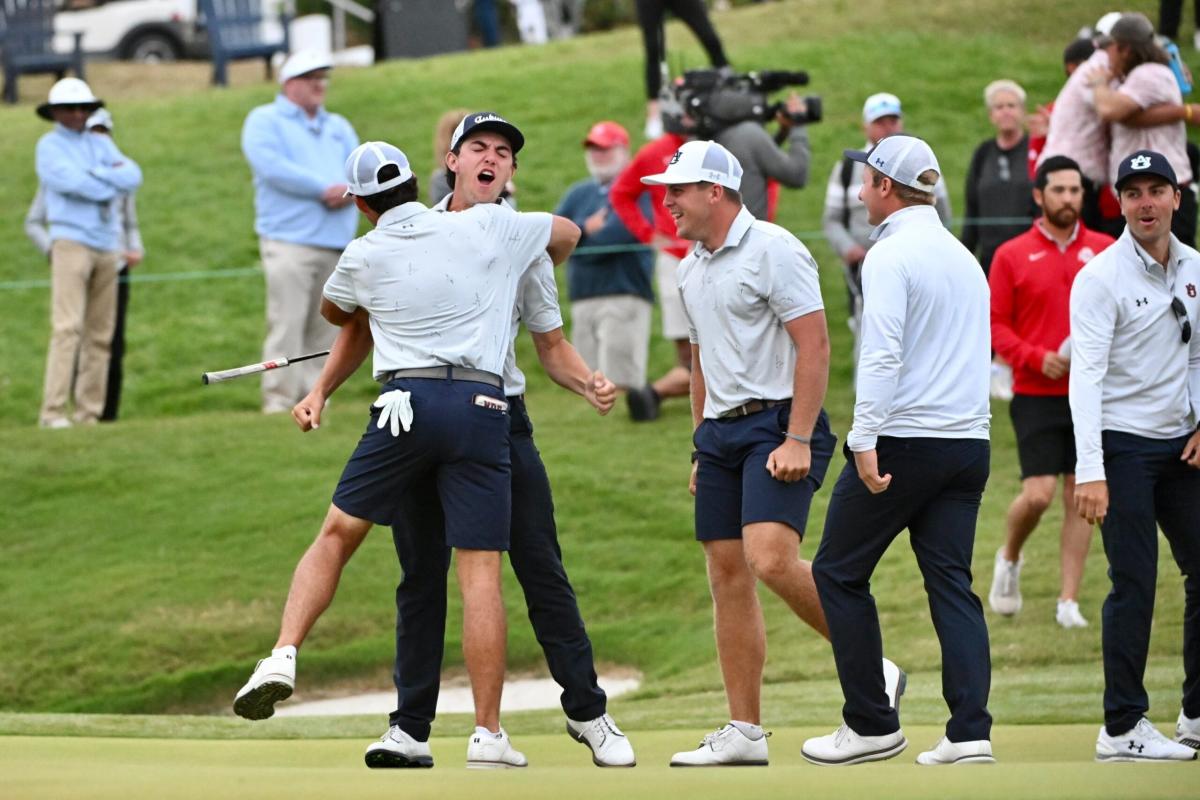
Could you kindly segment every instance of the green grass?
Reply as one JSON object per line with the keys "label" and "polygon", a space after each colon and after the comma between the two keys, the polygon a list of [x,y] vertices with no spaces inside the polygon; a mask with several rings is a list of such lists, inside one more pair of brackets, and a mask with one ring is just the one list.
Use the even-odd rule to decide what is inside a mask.
{"label": "green grass", "polygon": [[973,799],[1137,797],[1178,798],[1194,797],[1196,765],[1091,765],[1091,726],[1046,726],[998,729],[994,741],[997,765],[943,769],[918,768],[912,759],[940,736],[940,730],[924,726],[906,729],[910,748],[893,761],[844,769],[824,769],[807,764],[798,753],[804,738],[827,732],[816,728],[777,728],[771,741],[771,767],[758,769],[683,770],[666,767],[672,752],[691,747],[702,731],[639,731],[636,737],[639,765],[633,770],[596,770],[588,764],[586,751],[563,735],[531,736],[516,741],[532,759],[529,769],[478,773],[463,769],[463,738],[433,739],[434,770],[372,771],[362,768],[363,742],[318,739],[300,742],[142,741],[75,738],[7,738],[0,754],[0,774],[5,774],[6,793],[29,800],[83,795],[89,798],[166,797],[178,798],[247,797],[293,800],[334,797],[423,799],[484,796],[499,800],[538,797],[621,797],[637,800],[670,797],[739,795],[766,797],[844,798],[852,786],[852,796],[897,798],[968,797]]}
{"label": "green grass", "polygon": [[[272,86],[257,84],[226,90],[114,101],[121,144],[148,174],[139,202],[149,254],[142,275],[208,270],[212,280],[137,284],[133,291],[124,421],[114,426],[49,433],[35,429],[47,330],[45,289],[0,290],[0,447],[5,457],[0,555],[0,708],[10,712],[111,713],[209,712],[220,709],[273,639],[293,564],[316,530],[345,457],[357,438],[374,385],[361,374],[339,393],[320,432],[301,437],[286,419],[259,416],[255,380],[201,388],[199,372],[257,360],[263,325],[261,281],[220,272],[256,263],[249,176],[237,146],[240,123],[249,108],[270,98]],[[598,420],[581,402],[548,385],[524,340],[519,354],[530,371],[530,407],[554,486],[563,550],[600,661],[639,668],[647,680],[638,696],[619,705],[622,717],[650,727],[707,727],[724,715],[701,551],[691,539],[691,501],[685,490],[690,421],[684,404],[669,405],[658,425],[634,426],[620,414]],[[745,9],[718,19],[728,50],[741,67],[807,67],[826,102],[828,121],[813,128],[814,166],[810,189],[786,193],[779,221],[797,232],[817,229],[825,178],[843,146],[859,144],[858,113],[864,95],[882,88],[902,95],[910,128],[935,143],[960,212],[962,175],[973,146],[989,132],[979,96],[986,82],[1003,74],[1021,79],[1038,102],[1050,99],[1060,83],[1058,57],[1063,42],[1097,13],[1092,3],[987,2],[964,0],[917,4],[811,1]],[[517,121],[530,138],[518,177],[524,209],[548,208],[583,169],[577,142],[592,119],[610,116],[640,129],[640,50],[635,31],[624,30],[533,50],[519,48],[337,72],[329,105],[353,120],[362,136],[401,143],[418,164],[430,163],[428,132],[440,111],[452,104],[496,108]],[[1081,602],[1094,627],[1065,633],[1052,622],[1057,579],[1056,508],[1028,546],[1023,615],[990,621],[997,680],[992,706],[1001,722],[1083,722],[1099,718],[1099,609],[1107,585],[1098,544],[1090,558]],[[349,567],[334,605],[314,630],[301,658],[301,690],[357,682],[386,686],[392,650],[392,587],[399,574],[385,530],[372,535]],[[937,686],[939,655],[914,560],[901,540],[884,559],[874,581],[888,654],[919,676],[905,717],[931,725],[945,714]],[[835,720],[838,694],[828,647],[764,592],[770,646],[767,718],[791,725]],[[33,190],[32,148],[45,127],[26,106],[0,109],[7,192],[0,194],[0,282],[45,276],[45,266],[20,236],[20,221]],[[1182,586],[1164,547],[1149,680],[1157,713],[1174,714],[1180,679]],[[1005,406],[995,406],[993,477],[982,508],[976,554],[977,590],[987,592],[992,554],[1002,538],[1004,509],[1017,488],[1015,452]],[[852,393],[840,274],[825,244],[807,236],[822,267],[835,355],[827,406],[838,432],[848,429]],[[542,660],[510,578],[510,665],[538,670]],[[0,716],[0,731],[52,733],[57,722]],[[460,610],[453,590],[447,660],[458,665]],[[812,557],[829,496],[819,493],[804,554]],[[701,62],[693,41],[672,27],[672,51]],[[524,716],[533,730],[557,724],[558,714]],[[669,346],[656,342],[651,369],[670,364]],[[320,723],[290,723],[270,731],[331,730]],[[356,736],[377,735],[377,720],[354,728]]]}

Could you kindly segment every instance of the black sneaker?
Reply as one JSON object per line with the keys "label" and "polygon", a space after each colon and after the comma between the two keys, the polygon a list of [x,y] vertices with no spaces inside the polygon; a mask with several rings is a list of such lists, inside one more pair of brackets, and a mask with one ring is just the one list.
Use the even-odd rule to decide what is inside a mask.
{"label": "black sneaker", "polygon": [[627,390],[626,398],[631,419],[636,422],[651,421],[657,419],[659,412],[660,398],[651,385],[640,388]]}

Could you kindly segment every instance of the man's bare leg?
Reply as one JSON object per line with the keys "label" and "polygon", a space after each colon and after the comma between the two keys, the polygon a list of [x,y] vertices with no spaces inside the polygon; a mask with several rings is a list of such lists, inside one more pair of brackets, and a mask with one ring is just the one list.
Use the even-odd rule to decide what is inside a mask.
{"label": "man's bare leg", "polygon": [[463,643],[464,658],[470,679],[475,708],[476,725],[493,732],[500,730],[500,706],[506,666],[506,616],[501,593],[500,570],[501,553],[493,551],[458,549],[455,556],[458,579],[464,602]]}
{"label": "man's bare leg", "polygon": [[343,569],[369,532],[373,523],[347,514],[331,504],[322,528],[299,562],[295,570],[282,617],[281,626],[276,648],[291,645],[299,648],[315,623],[332,601]]}
{"label": "man's bare leg", "polygon": [[1023,480],[1021,493],[1014,499],[1007,512],[1007,528],[1004,549],[1004,558],[1013,564],[1019,561],[1021,550],[1046,510],[1053,501],[1058,477],[1050,476],[1032,476]]}
{"label": "man's bare leg", "polygon": [[1074,500],[1075,475],[1066,475],[1064,481],[1063,493],[1064,515],[1061,536],[1061,585],[1060,600],[1077,600],[1093,530],[1092,526],[1075,511]]}
{"label": "man's bare leg", "polygon": [[715,638],[731,719],[760,725],[760,702],[762,675],[766,656],[765,626],[756,591],[756,580],[747,565],[741,540],[732,539],[704,542],[710,589],[713,597]]}
{"label": "man's bare leg", "polygon": [[799,558],[800,537],[792,528],[781,523],[766,522],[747,525],[743,529],[743,545],[745,559],[752,574],[781,598],[802,621],[828,640],[829,632],[812,574],[811,562]]}

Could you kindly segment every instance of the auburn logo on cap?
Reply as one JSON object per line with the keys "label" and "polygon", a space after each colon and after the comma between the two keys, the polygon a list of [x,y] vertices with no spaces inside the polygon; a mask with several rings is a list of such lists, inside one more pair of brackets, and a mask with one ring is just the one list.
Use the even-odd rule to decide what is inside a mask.
{"label": "auburn logo on cap", "polygon": [[1130,168],[1133,170],[1139,170],[1148,169],[1151,165],[1151,158],[1147,155],[1139,155],[1130,160]]}
{"label": "auburn logo on cap", "polygon": [[682,149],[678,149],[674,154],[668,163],[668,166],[673,165],[679,162],[682,156]]}

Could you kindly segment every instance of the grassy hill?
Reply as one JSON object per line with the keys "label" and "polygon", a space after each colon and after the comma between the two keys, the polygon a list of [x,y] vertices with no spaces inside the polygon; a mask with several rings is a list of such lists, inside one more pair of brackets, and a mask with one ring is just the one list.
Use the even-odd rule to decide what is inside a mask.
{"label": "grassy hill", "polygon": [[[375,387],[364,372],[342,390],[319,433],[300,436],[288,420],[258,415],[258,384],[252,380],[201,388],[200,372],[258,360],[263,327],[262,280],[243,271],[257,262],[249,174],[237,145],[241,122],[250,107],[270,100],[275,88],[241,72],[233,90],[211,91],[188,85],[196,70],[175,73],[100,65],[92,72],[94,89],[111,100],[120,146],[139,161],[148,177],[139,202],[148,256],[133,290],[124,419],[117,425],[52,433],[35,429],[48,327],[46,288],[25,283],[47,277],[44,262],[22,238],[21,219],[35,186],[31,151],[47,126],[25,105],[0,110],[5,190],[0,200],[0,412],[4,510],[0,535],[0,709],[11,711],[118,712],[208,711],[223,705],[273,640],[292,566],[316,530]],[[1093,3],[959,0],[914,3],[795,0],[722,14],[716,21],[738,68],[807,68],[825,101],[827,121],[812,128],[814,165],[810,188],[785,194],[778,222],[803,235],[822,266],[835,355],[827,407],[839,433],[847,430],[853,398],[840,271],[817,235],[825,180],[843,147],[860,145],[859,110],[867,93],[886,89],[903,97],[908,127],[932,141],[959,209],[969,153],[990,132],[980,96],[994,77],[1016,77],[1039,103],[1051,99],[1062,81],[1058,54],[1076,29],[1107,10]],[[723,715],[701,551],[691,538],[691,505],[686,486],[690,422],[684,403],[667,407],[659,424],[636,427],[619,413],[601,420],[530,368],[530,408],[555,490],[562,544],[599,659],[641,669],[647,682],[626,715],[660,724],[704,724]],[[423,178],[432,166],[429,131],[441,111],[454,106],[494,108],[517,122],[529,138],[518,175],[522,208],[551,209],[564,188],[584,173],[578,142],[592,121],[610,117],[641,130],[640,42],[628,29],[535,49],[515,48],[336,71],[328,106],[352,119],[362,137],[386,139],[405,148]],[[1081,604],[1093,627],[1065,633],[1054,624],[1058,511],[1050,513],[1027,551],[1026,610],[1016,620],[990,619],[997,678],[992,710],[1001,721],[1082,722],[1099,718],[1099,606],[1107,586],[1098,541],[1090,560]],[[373,533],[347,571],[335,604],[315,630],[301,657],[301,688],[358,682],[386,686],[392,650],[392,588],[399,572],[385,531]],[[898,541],[875,576],[887,652],[922,679],[905,714],[930,723],[941,718],[938,651],[913,558]],[[817,707],[836,714],[838,694],[828,647],[765,593],[769,632],[768,714],[794,720]],[[1156,710],[1173,716],[1180,678],[1182,585],[1164,547],[1150,677]],[[977,592],[986,594],[1005,509],[1019,482],[1006,406],[995,405],[993,478],[984,501],[976,553]],[[510,580],[510,664],[536,670],[542,661]],[[670,28],[671,57],[700,65],[700,52],[685,30]],[[816,501],[804,554],[814,553],[829,492]],[[459,605],[452,600],[448,659],[458,664]],[[670,348],[656,342],[651,371],[670,364]],[[522,341],[521,362],[533,366],[532,348]]]}

